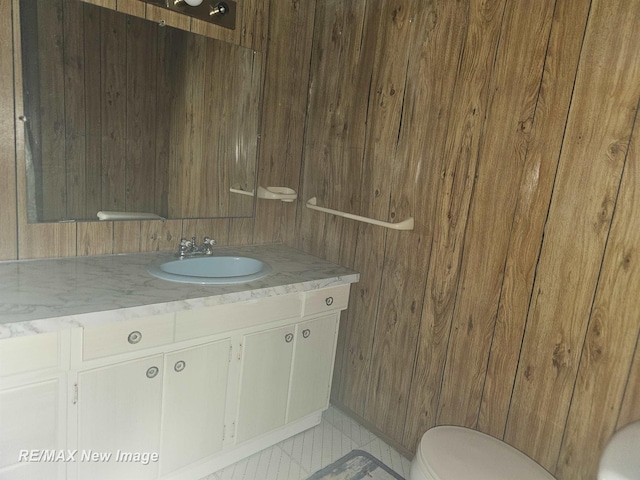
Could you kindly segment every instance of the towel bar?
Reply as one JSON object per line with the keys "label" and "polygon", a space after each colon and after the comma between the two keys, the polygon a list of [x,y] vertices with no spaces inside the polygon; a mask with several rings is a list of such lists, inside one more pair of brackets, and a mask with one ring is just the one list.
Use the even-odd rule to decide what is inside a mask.
{"label": "towel bar", "polygon": [[[262,199],[279,200],[290,203],[294,201],[297,197],[296,191],[287,187],[264,187],[258,186],[257,193],[258,191],[258,198]],[[245,191],[236,186],[230,188],[230,192],[250,196],[254,196],[254,191]]]}
{"label": "towel bar", "polygon": [[355,220],[362,222],[397,230],[413,230],[414,226],[414,220],[412,216],[403,221],[397,223],[393,223],[381,221],[362,216],[339,211],[318,206],[317,205],[317,197],[311,197],[306,204],[307,208],[338,216]]}

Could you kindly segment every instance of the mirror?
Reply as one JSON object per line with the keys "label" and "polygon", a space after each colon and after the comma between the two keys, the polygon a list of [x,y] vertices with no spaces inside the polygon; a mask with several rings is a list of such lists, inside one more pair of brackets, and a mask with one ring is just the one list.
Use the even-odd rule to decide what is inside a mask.
{"label": "mirror", "polygon": [[261,56],[250,50],[75,0],[20,0],[28,222],[43,222],[96,220],[99,211],[155,214],[164,218],[202,218],[252,216],[254,197],[229,192],[231,187],[246,191],[254,191],[255,183],[261,85]]}

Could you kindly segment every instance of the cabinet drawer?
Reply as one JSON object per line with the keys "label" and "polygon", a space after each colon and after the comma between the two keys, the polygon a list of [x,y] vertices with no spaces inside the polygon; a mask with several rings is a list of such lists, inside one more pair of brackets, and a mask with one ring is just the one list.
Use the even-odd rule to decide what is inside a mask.
{"label": "cabinet drawer", "polygon": [[59,366],[60,362],[60,345],[58,333],[43,333],[0,340],[0,376],[3,376],[29,372],[49,368],[54,368]]}
{"label": "cabinet drawer", "polygon": [[294,293],[262,298],[245,302],[226,304],[193,310],[184,311],[176,313],[176,341],[181,341],[251,327],[280,319],[297,318],[301,317],[302,303],[302,294]]}
{"label": "cabinet drawer", "polygon": [[172,343],[174,338],[174,313],[161,315],[122,322],[84,328],[83,335],[83,359],[86,360],[135,351],[156,346]]}
{"label": "cabinet drawer", "polygon": [[305,296],[303,316],[307,316],[329,311],[346,309],[348,304],[349,296],[350,284],[343,285],[312,291],[306,292]]}

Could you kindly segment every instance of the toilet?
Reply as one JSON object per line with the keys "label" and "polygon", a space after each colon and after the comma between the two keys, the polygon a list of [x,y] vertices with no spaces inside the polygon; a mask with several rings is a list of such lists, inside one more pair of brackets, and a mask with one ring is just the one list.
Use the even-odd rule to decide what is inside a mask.
{"label": "toilet", "polygon": [[[482,480],[554,480],[553,476],[533,460],[518,450],[495,438],[477,431],[457,426],[440,426],[429,429],[423,436],[411,465],[409,480],[463,480],[467,479]],[[598,480],[640,480],[640,421],[636,421],[615,433],[609,441],[604,451],[599,465]]]}
{"label": "toilet", "polygon": [[538,464],[521,452],[496,438],[468,428],[453,426],[440,426],[429,429],[423,436],[411,465],[409,480],[464,480],[468,479],[481,480],[554,480],[554,477]]}
{"label": "toilet", "polygon": [[640,480],[640,421],[636,421],[615,432],[609,441],[601,457],[599,467],[598,476],[598,480]]}

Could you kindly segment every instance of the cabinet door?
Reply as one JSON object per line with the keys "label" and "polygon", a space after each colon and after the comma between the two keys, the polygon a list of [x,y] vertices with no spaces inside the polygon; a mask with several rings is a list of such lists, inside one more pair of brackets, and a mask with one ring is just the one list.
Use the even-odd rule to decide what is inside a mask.
{"label": "cabinet door", "polygon": [[61,380],[53,379],[0,391],[0,479],[12,480],[41,478],[46,479],[63,479],[66,465],[60,461],[55,463],[54,458],[36,457],[28,458],[27,451],[46,451],[54,453],[63,450],[64,416],[61,412],[65,408],[61,403]]}
{"label": "cabinet door", "polygon": [[293,359],[289,404],[287,416],[287,422],[294,421],[314,412],[328,408],[337,335],[338,314],[332,314],[328,316],[303,322],[296,326],[296,341]]}
{"label": "cabinet door", "polygon": [[168,473],[221,450],[223,439],[227,386],[230,352],[230,341],[226,340],[179,351],[165,356],[165,368],[162,429],[162,447],[160,461],[162,474]]}
{"label": "cabinet door", "polygon": [[143,455],[159,454],[163,359],[162,354],[106,367],[78,373],[78,452],[76,460],[78,467],[78,478],[95,480],[132,479],[139,480],[152,479],[158,477],[158,462],[145,461]]}
{"label": "cabinet door", "polygon": [[236,439],[237,443],[241,442],[267,432],[284,424],[285,420],[291,362],[292,358],[294,333],[294,326],[287,326],[245,336],[243,341],[241,374],[237,423]]}

